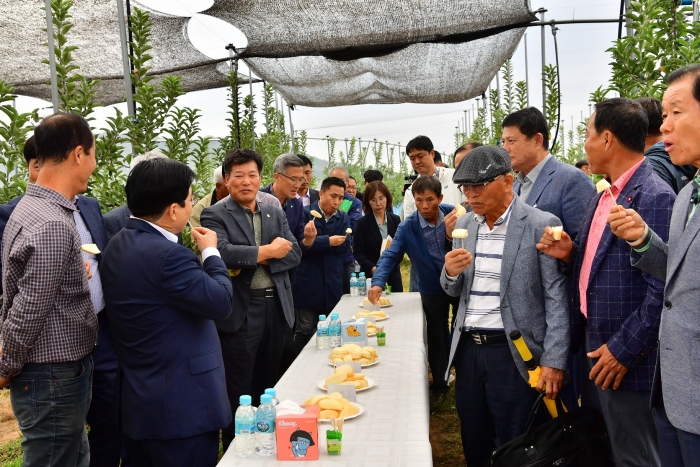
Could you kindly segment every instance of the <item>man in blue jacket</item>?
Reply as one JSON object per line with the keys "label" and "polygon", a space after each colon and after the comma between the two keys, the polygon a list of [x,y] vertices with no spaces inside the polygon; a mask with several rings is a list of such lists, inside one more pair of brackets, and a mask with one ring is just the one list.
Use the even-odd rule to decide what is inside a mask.
{"label": "man in blue jacket", "polygon": [[407,253],[419,276],[419,290],[427,323],[428,359],[433,377],[431,406],[435,407],[443,400],[448,390],[446,376],[450,342],[449,323],[450,304],[456,311],[460,297],[452,297],[446,294],[440,284],[440,276],[447,252],[451,250],[451,237],[457,218],[453,205],[440,204],[443,198],[441,182],[435,177],[420,177],[411,185],[417,210],[399,225],[396,236],[388,249],[384,251],[377,264],[377,268],[372,279],[372,287],[369,292],[369,300],[375,305],[391,272]]}
{"label": "man in blue jacket", "polygon": [[[352,251],[353,237],[356,222],[361,218],[363,214],[361,201],[348,193],[346,189],[344,197],[344,201],[339,208],[339,210],[348,214],[350,225],[352,231],[348,236],[348,247],[344,259],[343,294],[350,294],[350,281],[351,275],[355,270],[355,259]],[[345,167],[341,166],[337,166],[329,171],[329,177],[336,177],[342,179],[346,185],[350,182],[350,178],[349,173]]]}
{"label": "man in blue jacket", "polygon": [[[319,315],[328,315],[338,303],[343,293],[343,278],[344,258],[349,248],[349,241],[346,241],[346,230],[351,226],[348,214],[339,210],[340,205],[344,200],[345,182],[339,178],[329,177],[322,181],[320,199],[306,208],[307,221],[304,232],[304,239],[301,244],[302,258],[295,272],[292,288],[294,300],[296,319],[294,338],[296,354],[300,352],[315,332]],[[310,214],[312,210],[320,214],[322,218],[316,218]]]}
{"label": "man in blue jacket", "polygon": [[221,349],[214,321],[227,318],[231,311],[232,288],[229,274],[217,248],[217,235],[212,231],[203,227],[192,229],[193,238],[201,253],[204,267],[192,251],[177,243],[177,236],[187,224],[192,208],[190,187],[195,175],[185,164],[175,160],[158,158],[144,161],[132,170],[125,186],[129,210],[133,213],[125,228],[112,238],[104,252],[99,270],[103,279],[105,300],[109,311],[108,319],[120,364],[115,401],[117,414],[124,435],[125,465],[146,466],[160,465],[213,467],[217,463],[219,430],[228,426],[233,418],[228,398]]}
{"label": "man in blue jacket", "polygon": [[616,466],[633,465],[660,466],[655,424],[649,404],[655,363],[658,351],[658,340],[663,298],[663,281],[633,267],[630,263],[631,246],[624,240],[616,238],[606,222],[611,209],[615,204],[639,212],[663,241],[667,241],[673,203],[676,197],[670,186],[657,176],[643,154],[648,121],[646,114],[639,104],[629,99],[614,98],[598,103],[587,127],[585,147],[592,173],[608,175],[612,186],[591,200],[585,214],[580,234],[574,243],[564,232],[560,241],[554,241],[549,230],[544,235],[537,247],[547,254],[573,264],[573,307],[575,320],[572,337],[572,347],[584,344],[585,354],[581,400],[582,405],[600,409],[605,420]]}
{"label": "man in blue jacket", "polygon": [[302,162],[295,154],[289,153],[278,156],[273,165],[274,177],[274,181],[267,187],[260,189],[260,191],[274,195],[279,201],[286,215],[290,230],[300,244],[304,238],[304,227],[306,223],[306,216],[304,212],[304,207],[301,199],[296,198],[297,191],[301,185],[305,180],[303,171]]}

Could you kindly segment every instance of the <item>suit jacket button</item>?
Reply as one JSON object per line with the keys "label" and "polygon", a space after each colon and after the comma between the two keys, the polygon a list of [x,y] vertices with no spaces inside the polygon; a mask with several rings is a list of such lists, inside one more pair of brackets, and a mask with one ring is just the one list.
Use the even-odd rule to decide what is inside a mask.
{"label": "suit jacket button", "polygon": [[668,300],[666,300],[664,304],[665,308],[670,309],[672,307],[672,303]]}

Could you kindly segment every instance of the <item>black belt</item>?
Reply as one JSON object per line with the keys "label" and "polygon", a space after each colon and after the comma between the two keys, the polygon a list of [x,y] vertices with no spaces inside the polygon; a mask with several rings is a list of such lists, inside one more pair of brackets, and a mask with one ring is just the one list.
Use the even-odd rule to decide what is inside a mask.
{"label": "black belt", "polygon": [[277,293],[275,288],[268,288],[264,289],[258,289],[250,290],[250,296],[253,297],[258,297],[271,298],[276,297]]}
{"label": "black belt", "polygon": [[473,340],[473,342],[479,345],[486,345],[503,343],[507,342],[507,337],[505,332],[490,333],[486,333],[475,331],[465,327],[461,327],[459,331],[464,332]]}

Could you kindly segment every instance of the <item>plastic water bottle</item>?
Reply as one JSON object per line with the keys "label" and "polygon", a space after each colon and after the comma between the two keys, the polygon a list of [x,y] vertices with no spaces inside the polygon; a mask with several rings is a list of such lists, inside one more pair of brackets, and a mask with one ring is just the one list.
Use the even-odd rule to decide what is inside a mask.
{"label": "plastic water bottle", "polygon": [[330,347],[331,349],[342,346],[341,337],[341,322],[338,313],[331,313],[331,320],[329,325]]}
{"label": "plastic water bottle", "polygon": [[269,388],[265,390],[265,394],[271,395],[272,399],[272,404],[275,408],[278,404],[279,406],[279,401],[276,397],[276,389],[272,388]]}
{"label": "plastic water bottle", "polygon": [[370,289],[371,291],[372,285],[372,280],[371,278],[367,278],[366,281],[366,289],[365,287],[366,294]]}
{"label": "plastic water bottle", "polygon": [[350,295],[353,296],[357,296],[359,295],[358,288],[358,282],[357,277],[355,273],[351,273],[350,284]]}
{"label": "plastic water bottle", "polygon": [[319,321],[317,325],[317,329],[316,348],[322,350],[329,349],[328,334],[328,324],[326,321],[326,315],[319,315]]}
{"label": "plastic water bottle", "polygon": [[252,457],[255,451],[255,433],[256,415],[251,404],[252,400],[250,395],[242,395],[239,399],[240,405],[236,411],[235,416],[235,452],[236,456],[245,458]]}
{"label": "plastic water bottle", "polygon": [[272,404],[272,395],[265,394],[260,397],[261,402],[256,413],[255,452],[261,456],[271,456],[276,454],[276,442],[275,427],[276,409]]}
{"label": "plastic water bottle", "polygon": [[358,279],[358,294],[363,297],[367,295],[366,281],[365,274],[364,272],[361,272]]}

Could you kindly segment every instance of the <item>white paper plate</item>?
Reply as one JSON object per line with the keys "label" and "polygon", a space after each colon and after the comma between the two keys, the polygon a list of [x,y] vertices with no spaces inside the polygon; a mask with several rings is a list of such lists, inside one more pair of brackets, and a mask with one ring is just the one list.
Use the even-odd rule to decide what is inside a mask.
{"label": "white paper plate", "polygon": [[[367,364],[361,364],[361,368],[370,367],[368,366],[373,366],[379,363],[379,359],[377,357],[373,363]],[[329,360],[328,359],[328,364],[332,366],[335,366],[333,362]],[[346,363],[348,362],[344,362],[342,363]]]}
{"label": "white paper plate", "polygon": [[[390,305],[380,305],[380,308],[385,308],[394,306],[393,305],[393,303],[388,304]],[[365,303],[363,302],[359,304],[359,307],[364,308]],[[372,310],[367,310],[370,311],[374,311]]]}
{"label": "white paper plate", "polygon": [[[360,389],[356,389],[356,392],[361,392],[372,388],[376,386],[376,381],[371,378],[365,377],[365,379],[368,383],[368,387]],[[323,385],[325,385],[325,379],[320,381],[319,381],[317,385],[319,389],[327,391],[327,388]]]}
{"label": "white paper plate", "polygon": [[[375,321],[377,321],[377,322],[385,320],[389,318],[390,316],[387,314],[385,318],[379,318],[375,317]],[[352,319],[367,318],[365,317],[361,317],[363,316],[357,317],[357,315],[353,315],[352,318]]]}
{"label": "white paper plate", "polygon": [[[365,410],[363,406],[357,403],[351,402],[349,403],[355,406],[361,410],[357,414],[342,418],[345,420],[347,420],[355,418],[363,414]],[[329,423],[330,421],[329,419],[319,418],[318,421],[320,422],[324,422]]]}

